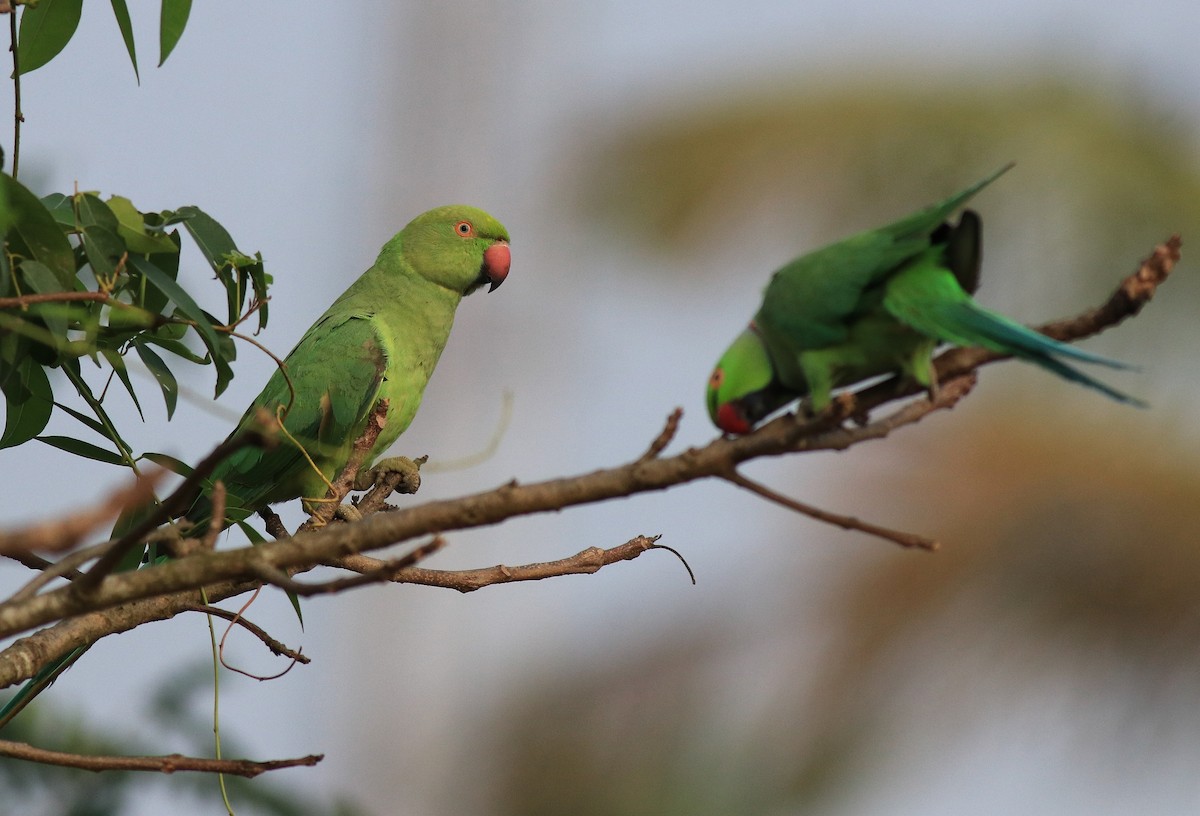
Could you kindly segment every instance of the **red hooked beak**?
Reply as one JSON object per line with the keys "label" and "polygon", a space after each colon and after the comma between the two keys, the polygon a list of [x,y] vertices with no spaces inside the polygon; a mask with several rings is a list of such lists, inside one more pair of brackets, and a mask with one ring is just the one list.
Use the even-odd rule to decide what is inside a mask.
{"label": "red hooked beak", "polygon": [[498,288],[508,275],[511,261],[510,249],[508,243],[503,241],[498,241],[486,249],[483,256],[483,272],[490,283],[489,292]]}
{"label": "red hooked beak", "polygon": [[729,402],[718,407],[715,424],[723,431],[730,434],[741,435],[749,433],[753,428],[743,413],[735,403]]}

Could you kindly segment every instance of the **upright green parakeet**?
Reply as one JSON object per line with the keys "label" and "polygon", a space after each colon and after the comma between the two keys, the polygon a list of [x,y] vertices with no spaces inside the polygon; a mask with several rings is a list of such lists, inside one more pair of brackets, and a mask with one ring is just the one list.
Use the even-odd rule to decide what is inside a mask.
{"label": "upright green parakeet", "polygon": [[808,397],[814,414],[829,407],[833,391],[879,375],[900,372],[931,391],[937,387],[931,357],[938,343],[977,346],[1021,358],[1124,403],[1142,404],[1063,361],[1065,359],[1126,369],[1128,365],[1070,347],[978,305],[970,296],[978,284],[982,226],[977,215],[968,209],[954,225],[946,220],[969,199],[1009,169],[1010,165],[943,201],[883,227],[857,234],[794,260],[773,273],[756,316],[721,357],[707,383],[706,402],[712,422],[727,433],[745,434],[766,416],[794,399]]}
{"label": "upright green parakeet", "polygon": [[[383,247],[374,265],[359,277],[310,328],[284,361],[292,386],[278,369],[239,422],[240,431],[260,409],[280,415],[285,436],[270,448],[245,448],[220,464],[210,479],[223,481],[228,492],[227,516],[238,520],[272,503],[298,498],[317,501],[325,495],[328,484],[344,466],[378,401],[388,399],[386,422],[363,467],[367,468],[409,426],[419,407],[426,386],[446,342],[459,300],[487,283],[493,291],[505,278],[511,265],[507,231],[497,220],[477,208],[449,205],[419,215]],[[203,501],[187,514],[194,521],[203,521],[208,505]]]}
{"label": "upright green parakeet", "polygon": [[[318,501],[349,458],[351,449],[380,400],[387,399],[386,421],[364,465],[369,467],[411,423],[449,334],[456,308],[462,297],[489,283],[492,291],[506,279],[510,265],[509,237],[504,227],[486,212],[469,206],[445,206],[421,214],[384,245],[374,265],[360,276],[305,333],[284,361],[288,379],[277,369],[239,422],[238,431],[249,424],[261,408],[282,420],[282,437],[270,448],[244,448],[219,465],[209,481],[222,480],[227,490],[227,517],[237,521],[272,503],[298,498]],[[83,646],[33,677],[0,711],[0,728],[87,650]],[[187,515],[194,523],[207,524],[212,509],[207,496],[199,496]],[[139,552],[120,568],[135,568]],[[408,459],[398,466],[414,467]]]}

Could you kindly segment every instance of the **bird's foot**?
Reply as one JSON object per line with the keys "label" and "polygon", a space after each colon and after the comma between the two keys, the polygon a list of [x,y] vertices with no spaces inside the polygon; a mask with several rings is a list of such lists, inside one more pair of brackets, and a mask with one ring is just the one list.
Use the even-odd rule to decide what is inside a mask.
{"label": "bird's foot", "polygon": [[927,393],[930,403],[937,403],[940,395],[940,386],[936,378],[933,378],[927,388]]}
{"label": "bird's foot", "polygon": [[406,494],[415,494],[419,488],[421,483],[419,468],[427,461],[428,457],[424,456],[413,459],[401,456],[382,459],[373,468],[357,473],[354,486],[354,490],[365,490],[382,481],[391,474],[400,474],[392,491]]}
{"label": "bird's foot", "polygon": [[338,506],[334,512],[333,520],[338,520],[349,523],[361,521],[364,517],[357,507],[351,504],[347,504],[343,503]]}
{"label": "bird's foot", "polygon": [[830,409],[830,416],[840,425],[848,419],[860,427],[865,426],[869,420],[868,410],[860,407],[855,394],[847,391],[835,396]]}

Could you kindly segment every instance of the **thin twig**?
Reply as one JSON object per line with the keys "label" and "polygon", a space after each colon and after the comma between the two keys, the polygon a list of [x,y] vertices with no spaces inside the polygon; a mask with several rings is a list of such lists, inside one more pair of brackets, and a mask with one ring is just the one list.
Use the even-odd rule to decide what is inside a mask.
{"label": "thin twig", "polygon": [[264,521],[267,532],[273,537],[277,539],[281,539],[291,537],[279,516],[267,506],[259,509],[258,514]]}
{"label": "thin twig", "polygon": [[307,664],[311,662],[310,658],[302,654],[301,650],[294,650],[273,638],[264,630],[243,617],[238,613],[219,607],[211,605],[196,604],[188,606],[186,610],[199,612],[223,619],[243,628],[257,638],[275,655],[290,658],[300,663]]}
{"label": "thin twig", "polygon": [[48,565],[36,576],[10,597],[9,602],[17,602],[33,596],[45,585],[57,578],[75,580],[83,575],[77,568],[99,556],[112,544],[112,539],[79,549]]}
{"label": "thin twig", "polygon": [[14,133],[12,167],[11,175],[15,180],[18,176],[19,168],[21,123],[25,120],[21,109],[21,94],[17,18],[15,10],[10,10],[9,14],[10,22],[10,50],[12,54],[14,95]]}
{"label": "thin twig", "polygon": [[631,560],[652,549],[670,549],[656,543],[660,537],[639,535],[621,545],[611,548],[590,547],[564,559],[515,566],[497,565],[487,568],[463,570],[439,570],[409,567],[388,572],[388,562],[358,554],[330,560],[329,564],[395,583],[408,583],[454,589],[464,594],[494,584],[536,580],[565,575],[595,573],[604,566],[621,561]]}
{"label": "thin twig", "polygon": [[111,301],[111,297],[107,292],[99,291],[84,291],[82,292],[62,292],[34,293],[11,297],[0,298],[0,308],[24,308],[31,305],[43,303],[76,302],[85,302],[92,301],[107,303]]}
{"label": "thin twig", "polygon": [[202,547],[207,550],[213,550],[224,525],[227,493],[224,483],[220,480],[216,480],[213,485],[210,496],[211,508],[211,516],[209,527],[202,540]]}
{"label": "thin twig", "polygon": [[473,454],[453,460],[430,462],[425,469],[426,473],[441,473],[464,470],[478,465],[491,459],[498,449],[511,422],[513,410],[513,395],[511,391],[506,390],[502,392],[501,412],[491,436],[483,449]]}
{"label": "thin twig", "polygon": [[657,458],[670,443],[676,435],[683,412],[682,407],[676,407],[670,414],[662,431],[651,444],[647,451],[640,457],[639,461],[646,461]]}
{"label": "thin twig", "polygon": [[[285,675],[300,661],[300,655],[297,651],[285,668],[273,675],[265,676],[255,674],[237,667],[226,661],[224,653],[226,640],[236,624],[243,620],[242,616],[260,595],[261,587],[255,589],[251,596],[238,610],[230,621],[217,646],[217,653],[221,665],[229,670],[255,680],[264,681],[276,679]],[[305,663],[310,662],[304,658]]]}
{"label": "thin twig", "polygon": [[166,473],[161,471],[135,479],[132,483],[113,492],[105,499],[94,506],[59,519],[39,523],[13,531],[0,531],[0,554],[10,554],[18,551],[52,553],[60,552],[74,548],[84,536],[100,524],[116,516],[127,509],[141,505],[151,500],[157,485]]}
{"label": "thin twig", "polygon": [[323,754],[309,755],[304,757],[260,762],[242,759],[223,760],[185,756],[180,754],[157,756],[105,756],[83,755],[37,748],[26,743],[0,739],[0,756],[40,763],[93,771],[148,771],[168,774],[183,771],[225,774],[253,778],[265,772],[299,766],[314,766],[325,758]]}
{"label": "thin twig", "polygon": [[762,498],[817,520],[848,530],[855,530],[890,541],[905,547],[915,547],[932,551],[940,548],[937,541],[918,535],[891,529],[865,522],[853,517],[832,513],[780,494],[763,485],[745,477],[735,470],[731,470],[724,478],[734,484],[748,490]]}
{"label": "thin twig", "polygon": [[[321,594],[329,594],[368,584],[395,581],[395,576],[444,547],[447,542],[442,536],[436,536],[429,542],[398,558],[386,560],[370,559],[373,563],[369,569],[353,570],[360,573],[352,578],[335,579],[330,581],[310,584],[295,580],[282,571],[271,567],[264,568],[260,574],[264,581],[300,596],[311,596]],[[331,562],[335,566],[344,566],[339,563]]]}

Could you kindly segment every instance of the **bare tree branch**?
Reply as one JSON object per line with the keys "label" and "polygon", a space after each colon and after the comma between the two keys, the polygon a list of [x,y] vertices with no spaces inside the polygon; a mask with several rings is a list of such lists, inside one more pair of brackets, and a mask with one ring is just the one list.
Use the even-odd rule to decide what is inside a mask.
{"label": "bare tree branch", "polygon": [[161,470],[144,477],[136,478],[132,483],[113,492],[99,503],[62,518],[43,522],[13,531],[0,531],[0,556],[33,551],[47,553],[62,552],[76,547],[82,538],[99,525],[115,517],[125,509],[142,505],[151,499],[155,488],[165,474]]}
{"label": "bare tree branch", "polygon": [[79,595],[91,594],[105,577],[115,568],[127,552],[143,541],[145,536],[163,524],[179,516],[186,511],[194,500],[201,482],[211,474],[218,464],[237,451],[248,446],[269,444],[273,439],[268,435],[275,421],[269,415],[260,418],[255,425],[242,432],[231,435],[198,464],[171,495],[161,503],[155,512],[150,514],[119,540],[115,541],[110,548],[85,575],[73,583],[71,589]]}
{"label": "bare tree branch", "polygon": [[314,766],[325,758],[321,753],[298,758],[258,762],[244,759],[215,759],[191,757],[178,754],[158,756],[105,756],[83,755],[49,750],[14,741],[0,740],[0,756],[40,763],[94,771],[148,771],[168,774],[183,771],[224,774],[253,778],[265,772],[299,766]]}
{"label": "bare tree branch", "polygon": [[409,583],[453,589],[465,593],[495,584],[529,581],[574,574],[591,574],[610,564],[634,559],[650,549],[670,549],[656,543],[660,537],[639,535],[623,544],[609,549],[590,547],[570,557],[554,561],[514,566],[498,565],[488,568],[464,570],[438,570],[413,567],[389,569],[390,563],[362,555],[353,555],[338,559],[331,564],[360,573],[364,576],[377,575],[379,579],[399,583]]}
{"label": "bare tree branch", "polygon": [[275,655],[288,658],[303,664],[309,664],[311,659],[298,650],[293,650],[270,636],[265,630],[249,621],[239,613],[230,611],[216,606],[199,604],[187,607],[187,609],[221,618],[244,629],[260,640]]}
{"label": "bare tree branch", "polygon": [[676,408],[669,416],[662,431],[638,461],[646,461],[657,458],[675,437],[683,414],[682,408]]}
{"label": "bare tree branch", "polygon": [[[68,587],[0,604],[0,637],[9,637],[58,620],[62,622],[13,643],[0,654],[0,688],[30,677],[40,666],[75,647],[152,620],[163,620],[199,602],[197,588],[203,586],[213,601],[261,586],[263,574],[288,576],[318,564],[352,565],[351,556],[423,536],[494,524],[517,516],[546,512],[669,487],[704,478],[726,478],[740,463],[756,458],[804,451],[839,450],[886,435],[948,404],[915,399],[888,415],[859,427],[841,427],[837,417],[804,418],[785,414],[743,438],[721,438],[671,457],[640,458],[620,466],[572,477],[522,485],[514,480],[495,489],[455,499],[430,502],[392,512],[374,514],[360,523],[334,525],[257,546],[196,554],[134,572],[110,575],[91,594],[72,593]],[[1046,334],[1068,341],[1094,334],[1138,311],[1167,276],[1180,253],[1177,236],[1158,248],[1102,307],[1041,327]],[[528,564],[526,568],[500,567],[449,574],[410,566],[402,573],[408,581],[469,591],[484,585],[569,573],[562,568]],[[939,381],[945,384],[1001,356],[976,349],[952,349],[935,360]],[[917,390],[886,382],[855,394],[855,417],[867,417],[872,410]],[[575,556],[582,573],[619,559],[612,551],[589,549]],[[629,542],[629,557],[647,548]],[[383,563],[371,558],[372,569]]]}

